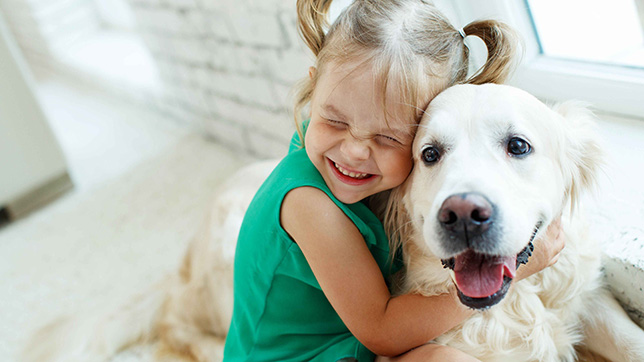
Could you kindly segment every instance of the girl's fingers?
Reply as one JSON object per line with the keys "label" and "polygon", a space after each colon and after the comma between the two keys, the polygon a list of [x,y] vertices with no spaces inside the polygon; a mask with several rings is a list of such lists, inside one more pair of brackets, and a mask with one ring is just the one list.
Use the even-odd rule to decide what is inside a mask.
{"label": "girl's fingers", "polygon": [[549,248],[550,256],[548,266],[552,266],[558,261],[560,253],[565,247],[565,242],[564,233],[562,232],[561,219],[559,216],[558,218],[554,220],[548,228],[547,233],[547,239],[549,242]]}

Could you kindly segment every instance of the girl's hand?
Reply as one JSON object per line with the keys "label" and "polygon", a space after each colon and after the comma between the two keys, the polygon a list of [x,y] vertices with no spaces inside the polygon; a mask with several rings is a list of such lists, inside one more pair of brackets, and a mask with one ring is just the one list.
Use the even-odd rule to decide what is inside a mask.
{"label": "girl's hand", "polygon": [[561,217],[557,217],[549,226],[544,237],[537,242],[535,244],[533,255],[529,258],[528,263],[518,268],[515,280],[521,280],[546,268],[555,264],[558,260],[559,256],[565,245],[564,235],[563,234],[561,224]]}

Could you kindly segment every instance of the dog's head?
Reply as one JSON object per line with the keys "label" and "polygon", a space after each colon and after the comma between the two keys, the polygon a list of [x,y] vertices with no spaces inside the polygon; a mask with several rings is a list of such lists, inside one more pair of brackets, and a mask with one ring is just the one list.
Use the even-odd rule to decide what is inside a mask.
{"label": "dog's head", "polygon": [[526,249],[578,194],[593,183],[600,151],[591,129],[592,119],[590,112],[574,104],[564,104],[554,111],[526,92],[506,85],[457,85],[438,95],[431,103],[419,126],[413,147],[414,168],[406,183],[393,192],[394,211],[390,216],[396,225],[410,225],[407,234],[415,233],[416,249],[439,258],[454,271],[453,276],[462,302],[473,308],[486,308],[497,303],[505,296],[517,267],[517,259]]}

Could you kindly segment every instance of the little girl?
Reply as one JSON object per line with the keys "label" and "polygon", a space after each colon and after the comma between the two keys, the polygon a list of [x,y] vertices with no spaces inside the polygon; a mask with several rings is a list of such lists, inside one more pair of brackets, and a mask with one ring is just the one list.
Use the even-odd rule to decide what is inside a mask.
{"label": "little girl", "polygon": [[[331,0],[298,0],[298,24],[303,37],[318,59],[298,95],[296,118],[305,105],[310,105],[310,121],[303,126],[298,119],[299,139],[303,139],[303,148],[296,147],[282,160],[257,193],[246,214],[238,240],[234,269],[234,311],[223,358],[232,361],[373,361],[376,356],[397,356],[395,360],[418,360],[465,361],[474,359],[457,350],[426,343],[457,325],[472,313],[460,304],[453,294],[430,297],[415,295],[392,296],[387,284],[389,277],[402,266],[391,250],[381,222],[367,206],[366,199],[402,184],[412,169],[411,146],[417,121],[431,99],[446,87],[462,82],[479,83],[503,81],[508,75],[514,47],[511,30],[494,21],[475,21],[458,32],[430,3],[420,0],[356,0],[340,15],[325,35],[324,26]],[[559,237],[550,235],[546,244],[537,250],[528,266],[520,269],[517,279],[524,278],[553,263],[563,244]],[[488,48],[488,60],[480,72],[467,81],[468,50],[464,43],[464,35],[480,36]]]}

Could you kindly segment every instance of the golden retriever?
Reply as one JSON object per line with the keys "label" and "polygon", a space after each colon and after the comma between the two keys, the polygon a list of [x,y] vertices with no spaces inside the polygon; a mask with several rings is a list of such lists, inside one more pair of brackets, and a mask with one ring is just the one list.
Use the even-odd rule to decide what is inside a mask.
{"label": "golden retriever", "polygon": [[[392,192],[388,223],[397,228],[404,252],[406,271],[402,291],[433,295],[447,292],[450,286],[456,285],[460,299],[466,305],[479,311],[461,325],[438,338],[435,342],[452,346],[485,361],[576,361],[576,345],[614,361],[644,361],[644,331],[631,321],[602,283],[599,244],[589,236],[582,214],[581,194],[593,185],[601,157],[601,150],[595,138],[592,113],[574,103],[565,103],[551,109],[526,92],[507,86],[488,84],[455,86],[438,95],[431,103],[419,126],[413,145],[414,169],[404,184]],[[543,232],[552,221],[561,215],[566,244],[556,264],[511,286],[517,264],[529,255],[532,242],[537,248]]]}
{"label": "golden retriever", "polygon": [[[592,126],[592,114],[572,102],[551,109],[520,89],[499,85],[461,85],[450,88],[434,99],[423,117],[413,145],[414,169],[406,182],[391,193],[386,221],[402,244],[407,268],[399,291],[436,295],[457,286],[462,303],[479,311],[457,327],[433,342],[450,345],[485,361],[576,361],[578,346],[614,361],[644,361],[644,331],[634,324],[602,285],[599,245],[587,235],[580,195],[593,185],[601,154]],[[224,184],[202,231],[192,240],[180,271],[136,301],[105,315],[61,321],[40,331],[26,350],[25,361],[102,361],[137,339],[159,337],[168,349],[199,361],[221,361],[223,342],[232,314],[232,274],[236,238],[245,210],[263,180],[277,164],[274,160],[247,166]],[[538,247],[543,232],[554,219],[561,216],[566,245],[555,265],[513,285],[512,280],[518,264],[527,260],[532,246]]]}

